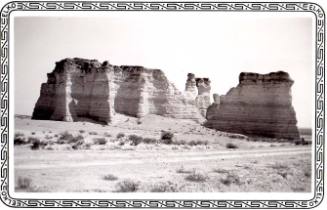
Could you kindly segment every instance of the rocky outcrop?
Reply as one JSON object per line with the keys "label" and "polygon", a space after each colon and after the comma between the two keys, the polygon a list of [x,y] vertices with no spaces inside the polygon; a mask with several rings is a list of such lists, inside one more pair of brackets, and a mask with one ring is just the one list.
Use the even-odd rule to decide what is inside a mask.
{"label": "rocky outcrop", "polygon": [[209,78],[196,78],[196,85],[198,89],[198,94],[195,100],[196,105],[200,111],[201,115],[205,117],[206,115],[207,109],[210,105],[211,104],[210,99],[210,93],[211,89],[210,82]]}
{"label": "rocky outcrop", "polygon": [[57,62],[54,71],[48,74],[48,82],[42,84],[40,95],[33,112],[32,119],[77,121],[81,118],[90,118],[98,121],[107,123],[113,120],[116,112],[137,117],[141,117],[147,114],[155,114],[170,117],[185,119],[204,120],[200,114],[194,103],[186,99],[182,93],[176,89],[174,85],[169,82],[162,71],[158,69],[148,69],[141,66],[115,66],[110,64],[106,61],[101,63],[96,60],[92,60],[77,58],[73,59],[65,59]]}
{"label": "rocky outcrop", "polygon": [[199,109],[202,116],[205,117],[207,109],[210,105],[211,104],[210,99],[210,91],[211,89],[210,82],[209,78],[196,78],[194,74],[192,73],[188,73],[187,78],[187,80],[185,86],[185,94],[186,98],[190,100],[195,102],[195,104],[198,108]]}
{"label": "rocky outcrop", "polygon": [[198,95],[198,91],[196,83],[195,75],[192,73],[188,73],[187,78],[187,80],[185,86],[185,96],[190,100],[195,100],[196,96]]}
{"label": "rocky outcrop", "polygon": [[299,133],[296,124],[297,123],[296,116],[292,103],[291,88],[293,81],[286,72],[279,71],[263,75],[255,73],[241,73],[239,77],[239,83],[237,87],[232,89],[224,96],[214,95],[215,102],[208,108],[206,116],[207,120],[205,127],[213,128],[222,131],[237,133],[253,136],[260,136],[283,139],[299,139]]}

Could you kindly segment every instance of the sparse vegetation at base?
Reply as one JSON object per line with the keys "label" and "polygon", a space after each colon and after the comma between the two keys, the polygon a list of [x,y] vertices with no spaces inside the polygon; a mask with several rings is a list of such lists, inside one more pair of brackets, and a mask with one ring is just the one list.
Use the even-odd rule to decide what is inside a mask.
{"label": "sparse vegetation at base", "polygon": [[122,181],[117,183],[116,186],[116,192],[135,192],[137,191],[139,187],[139,183],[130,179],[126,179]]}
{"label": "sparse vegetation at base", "polygon": [[240,179],[238,175],[232,173],[228,173],[226,177],[221,179],[220,180],[221,184],[222,182],[223,184],[228,186],[232,184],[240,185],[241,183]]}
{"label": "sparse vegetation at base", "polygon": [[57,141],[58,144],[76,144],[76,143],[84,141],[84,137],[81,135],[79,135],[75,136],[67,131],[66,131],[62,133],[61,132],[59,139]]}
{"label": "sparse vegetation at base", "polygon": [[106,132],[104,132],[104,136],[107,137],[111,137],[112,135],[110,133]]}
{"label": "sparse vegetation at base", "polygon": [[185,180],[196,182],[203,182],[207,180],[208,178],[208,176],[203,172],[199,172],[195,170],[193,170],[191,174],[187,175],[185,178]]}
{"label": "sparse vegetation at base", "polygon": [[157,139],[153,138],[144,138],[142,142],[146,144],[155,144],[159,141]]}
{"label": "sparse vegetation at base", "polygon": [[130,145],[135,146],[136,146],[142,142],[143,140],[143,138],[139,136],[135,135],[129,135],[129,137],[128,137],[131,142]]}
{"label": "sparse vegetation at base", "polygon": [[107,139],[102,137],[100,138],[93,138],[93,143],[97,145],[105,145],[107,143]]}
{"label": "sparse vegetation at base", "polygon": [[116,137],[118,139],[125,137],[125,134],[123,133],[118,133]]}
{"label": "sparse vegetation at base", "polygon": [[161,136],[161,141],[165,144],[171,144],[173,143],[173,139],[174,135],[172,132],[168,131],[162,131]]}
{"label": "sparse vegetation at base", "polygon": [[32,180],[30,178],[24,177],[18,177],[16,185],[16,188],[21,189],[22,189],[26,190],[31,189],[32,185]]}
{"label": "sparse vegetation at base", "polygon": [[178,192],[177,184],[173,183],[174,182],[166,181],[168,182],[163,182],[157,183],[152,186],[150,190],[152,192]]}
{"label": "sparse vegetation at base", "polygon": [[238,147],[236,144],[232,143],[227,143],[226,146],[226,148],[231,149],[237,149]]}
{"label": "sparse vegetation at base", "polygon": [[109,181],[113,181],[118,180],[118,176],[117,178],[116,176],[112,174],[108,174],[104,176],[103,175],[103,179]]}
{"label": "sparse vegetation at base", "polygon": [[14,138],[14,145],[20,145],[28,143],[26,141],[25,135],[23,133],[17,132],[16,131]]}
{"label": "sparse vegetation at base", "polygon": [[47,142],[41,141],[39,138],[35,137],[29,137],[28,140],[28,142],[32,144],[30,148],[33,150],[43,149],[47,144]]}
{"label": "sparse vegetation at base", "polygon": [[88,133],[90,134],[88,135],[97,135],[98,133],[94,131],[92,131]]}

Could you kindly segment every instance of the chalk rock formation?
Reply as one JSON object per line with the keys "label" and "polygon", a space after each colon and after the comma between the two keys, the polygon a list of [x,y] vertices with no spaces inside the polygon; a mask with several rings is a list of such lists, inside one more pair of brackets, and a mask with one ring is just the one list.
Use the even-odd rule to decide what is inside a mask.
{"label": "chalk rock formation", "polygon": [[261,136],[273,138],[288,139],[299,139],[299,133],[296,124],[296,114],[292,105],[291,88],[293,81],[286,72],[279,71],[263,75],[255,73],[241,73],[239,77],[239,83],[237,87],[230,89],[226,95],[219,98],[218,95],[214,95],[215,102],[208,108],[206,118],[207,118],[206,127],[228,132],[239,133],[252,136]]}
{"label": "chalk rock formation", "polygon": [[196,78],[196,85],[198,89],[198,94],[195,100],[196,105],[200,111],[201,115],[205,117],[206,115],[207,109],[210,105],[211,104],[210,99],[210,91],[211,89],[210,82],[209,78]]}
{"label": "chalk rock formation", "polygon": [[187,80],[185,86],[185,96],[190,100],[195,100],[196,96],[198,95],[198,91],[196,83],[195,75],[192,73],[188,73],[187,78]]}
{"label": "chalk rock formation", "polygon": [[72,59],[64,59],[56,63],[56,67],[52,72],[48,74],[48,82],[42,84],[40,95],[33,112],[32,119],[72,121],[77,121],[80,117],[84,117],[107,123],[112,120],[116,112],[132,116],[141,117],[147,114],[155,114],[169,117],[199,120],[204,120],[195,105],[186,99],[167,79],[162,71],[157,69],[149,69],[139,66],[115,66],[110,64],[106,61],[101,63],[96,60],[90,60],[78,58]]}

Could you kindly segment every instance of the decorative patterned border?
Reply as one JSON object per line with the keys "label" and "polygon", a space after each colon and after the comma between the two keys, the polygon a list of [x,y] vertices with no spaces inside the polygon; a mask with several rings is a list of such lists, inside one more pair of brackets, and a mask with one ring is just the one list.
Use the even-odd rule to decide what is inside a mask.
{"label": "decorative patterned border", "polygon": [[[314,3],[282,2],[284,3],[272,2],[160,2],[117,2],[113,1],[103,2],[90,1],[86,2],[78,1],[36,1],[32,2],[20,1],[14,1],[6,4],[1,10],[1,23],[0,23],[1,35],[1,127],[1,200],[7,205],[11,207],[82,207],[133,208],[312,208],[317,206],[321,203],[324,193],[324,165],[325,113],[324,109],[325,105],[325,15],[323,9],[318,5]],[[315,171],[314,197],[309,200],[151,200],[147,199],[143,200],[111,200],[89,199],[24,199],[14,198],[9,195],[8,178],[9,180],[9,145],[9,78],[9,58],[10,14],[15,11],[54,11],[59,11],[169,11],[203,11],[256,12],[310,12],[314,14],[316,19],[316,62],[315,103],[315,157],[314,159]]]}

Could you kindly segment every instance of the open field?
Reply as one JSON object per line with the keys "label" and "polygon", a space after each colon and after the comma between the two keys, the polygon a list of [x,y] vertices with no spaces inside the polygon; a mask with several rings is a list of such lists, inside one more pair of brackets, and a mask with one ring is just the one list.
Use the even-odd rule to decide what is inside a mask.
{"label": "open field", "polygon": [[297,145],[279,140],[274,142],[258,141],[249,141],[248,137],[242,135],[225,133],[208,129],[192,121],[186,120],[177,120],[151,115],[140,119],[122,116],[111,125],[103,125],[90,122],[65,122],[32,120],[21,116],[15,118],[15,141],[14,156],[16,192],[23,192],[311,192],[311,145]]}

